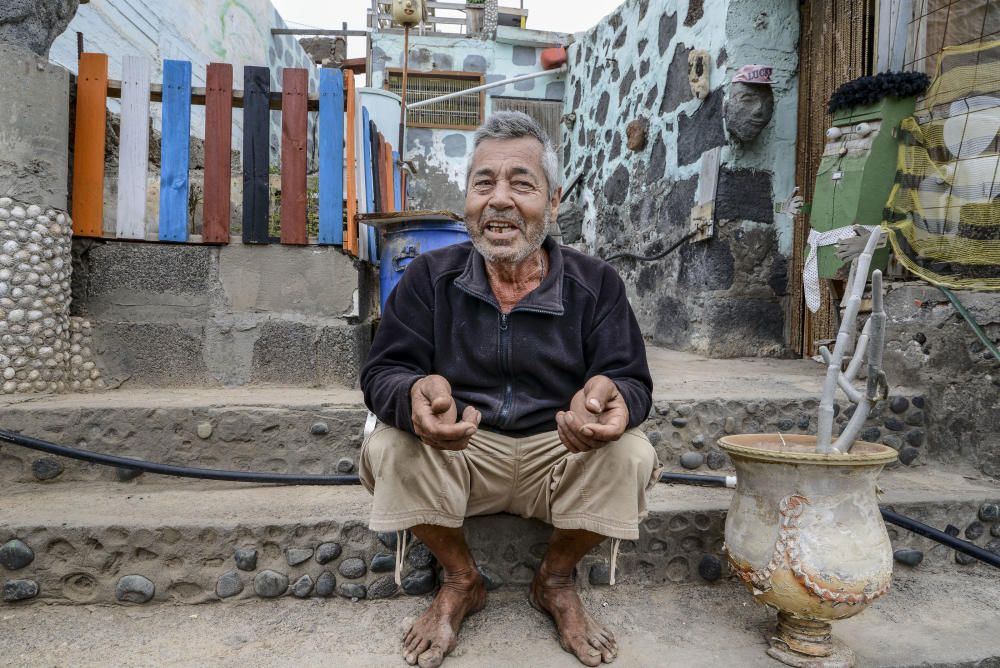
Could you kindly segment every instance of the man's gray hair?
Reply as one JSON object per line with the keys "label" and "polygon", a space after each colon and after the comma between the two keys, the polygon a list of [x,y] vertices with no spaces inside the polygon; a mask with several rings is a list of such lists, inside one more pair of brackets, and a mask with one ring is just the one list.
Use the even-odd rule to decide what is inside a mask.
{"label": "man's gray hair", "polygon": [[[482,141],[489,139],[515,139],[523,137],[533,137],[543,145],[542,166],[547,183],[549,199],[553,196],[560,185],[557,154],[553,145],[547,134],[537,122],[525,113],[518,111],[502,111],[493,113],[475,132],[473,138],[473,154]],[[472,156],[470,155],[467,168],[466,180],[467,188],[472,168]]]}

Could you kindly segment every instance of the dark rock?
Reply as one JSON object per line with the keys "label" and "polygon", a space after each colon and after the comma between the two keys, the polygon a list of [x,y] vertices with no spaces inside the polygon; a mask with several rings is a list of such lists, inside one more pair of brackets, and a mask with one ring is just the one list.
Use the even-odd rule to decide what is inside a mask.
{"label": "dark rock", "polygon": [[407,562],[415,569],[429,568],[434,560],[434,556],[426,545],[421,543],[410,548],[407,557]]}
{"label": "dark rock", "polygon": [[690,451],[681,455],[680,460],[680,464],[686,469],[693,470],[698,468],[705,462],[705,456],[699,452]]}
{"label": "dark rock", "polygon": [[966,538],[971,541],[974,541],[983,536],[986,530],[984,524],[978,521],[973,521],[966,527],[965,534]]}
{"label": "dark rock", "polygon": [[904,422],[908,425],[913,426],[922,426],[925,422],[925,416],[923,411],[916,410],[911,412],[904,418]]}
{"label": "dark rock", "polygon": [[728,242],[720,239],[711,239],[707,243],[687,244],[680,248],[681,265],[677,280],[678,284],[685,287],[697,287],[702,290],[726,290],[732,287],[735,275],[735,257]]}
{"label": "dark rock", "polygon": [[784,323],[785,315],[783,305],[774,301],[743,296],[714,298],[708,302],[706,320],[709,325],[709,331],[717,333],[710,341],[707,354],[711,356],[724,357],[748,356],[754,354],[761,348],[767,346],[782,345],[784,340]]}
{"label": "dark rock", "polygon": [[952,524],[948,524],[943,531],[948,535],[954,537],[958,537],[960,533],[960,529]]}
{"label": "dark rock", "polygon": [[891,417],[886,420],[884,424],[886,428],[892,431],[897,431],[897,432],[905,430],[905,425],[898,419],[894,417]]}
{"label": "dark rock", "polygon": [[127,575],[119,579],[116,588],[116,599],[121,602],[145,603],[152,599],[155,593],[155,585],[148,578],[138,575]]}
{"label": "dark rock", "polygon": [[648,73],[650,65],[649,60],[645,59],[640,62],[639,69],[639,77],[644,78]]}
{"label": "dark rock", "polygon": [[12,539],[0,547],[0,565],[11,571],[23,568],[30,564],[34,559],[34,551],[26,544],[18,539]]}
{"label": "dark rock", "polygon": [[582,236],[582,226],[584,215],[583,209],[575,203],[560,203],[557,219],[557,224],[562,235],[562,239],[564,243],[569,244],[574,243],[580,240]]}
{"label": "dark rock", "polygon": [[994,522],[1000,519],[1000,504],[994,503],[983,503],[979,509],[978,514],[979,519],[984,522]]}
{"label": "dark rock", "polygon": [[718,450],[709,450],[706,457],[708,467],[713,470],[718,470],[724,467],[727,462],[727,458],[725,454]]}
{"label": "dark rock", "polygon": [[684,25],[690,27],[695,25],[704,15],[704,0],[689,0],[688,9],[687,14],[684,21]]}
{"label": "dark rock", "polygon": [[924,431],[921,429],[912,429],[906,435],[906,441],[912,446],[916,447],[922,445],[924,441],[925,435]]}
{"label": "dark rock", "polygon": [[900,563],[914,568],[922,562],[924,555],[922,551],[916,549],[906,548],[902,548],[894,551],[893,555],[895,560]]}
{"label": "dark rock", "polygon": [[421,569],[410,572],[402,581],[402,588],[407,595],[423,595],[432,591],[436,586],[436,575],[432,569]]}
{"label": "dark rock", "polygon": [[681,428],[685,427],[689,421],[685,418],[681,417],[677,417],[672,419],[671,423],[674,427]]}
{"label": "dark rock", "polygon": [[632,91],[632,86],[635,82],[636,74],[635,68],[631,65],[619,84],[619,104],[623,103],[624,101]]}
{"label": "dark rock", "polygon": [[286,548],[286,560],[289,566],[295,566],[309,560],[313,555],[314,552],[312,548]]}
{"label": "dark rock", "polygon": [[228,598],[240,594],[244,589],[244,585],[241,579],[238,571],[234,569],[226,572],[218,578],[216,586],[216,594],[221,598]]}
{"label": "dark rock", "polygon": [[673,112],[680,105],[690,100],[694,99],[688,79],[689,55],[693,48],[685,48],[684,42],[679,42],[675,47],[674,53],[664,81],[664,92],[659,111],[661,115]]}
{"label": "dark rock", "polygon": [[336,467],[338,472],[339,473],[344,474],[349,473],[354,470],[354,462],[349,458],[344,457],[338,460]]}
{"label": "dark rock", "polygon": [[485,567],[480,566],[479,569],[480,573],[487,591],[494,591],[504,583],[501,577]]}
{"label": "dark rock", "polygon": [[913,340],[917,342],[921,345],[925,344],[927,340],[925,334],[921,332],[918,332],[913,335]]}
{"label": "dark rock", "polygon": [[252,571],[256,570],[257,564],[257,558],[258,554],[256,549],[252,548],[239,548],[234,551],[234,559],[238,569],[244,571]]}
{"label": "dark rock", "polygon": [[334,592],[336,587],[336,578],[334,574],[329,571],[323,571],[317,579],[314,589],[314,594],[317,596],[326,598],[331,596]]}
{"label": "dark rock", "polygon": [[902,440],[898,436],[892,435],[887,435],[882,438],[882,443],[898,451],[902,446]]}
{"label": "dark rock", "polygon": [[367,592],[365,585],[352,583],[343,583],[338,588],[338,592],[340,596],[354,600],[362,600],[366,598]]}
{"label": "dark rock", "polygon": [[995,539],[986,543],[985,549],[995,554],[1000,555],[1000,539]]}
{"label": "dark rock", "polygon": [[268,569],[260,572],[254,577],[254,590],[260,597],[271,598],[282,596],[288,588],[289,582],[288,576]]}
{"label": "dark rock", "polygon": [[366,574],[367,570],[365,563],[361,558],[355,557],[344,559],[339,565],[338,570],[343,577],[350,579],[354,579],[362,577]]}
{"label": "dark rock", "polygon": [[651,445],[655,446],[662,441],[662,436],[661,432],[655,430],[647,433],[647,437]]}
{"label": "dark rock", "polygon": [[1000,522],[993,524],[990,530],[990,534],[991,536],[1000,538]]}
{"label": "dark rock", "polygon": [[310,575],[306,574],[297,579],[292,586],[292,594],[298,598],[307,598],[312,591],[314,584],[313,580]]}
{"label": "dark rock", "polygon": [[610,570],[608,565],[604,563],[598,563],[592,565],[589,572],[589,581],[591,585],[608,585],[610,582]]}
{"label": "dark rock", "polygon": [[374,573],[382,573],[395,571],[395,555],[388,553],[380,553],[373,556],[370,566],[370,571]]}
{"label": "dark rock", "polygon": [[659,89],[658,84],[654,84],[652,88],[648,92],[644,100],[643,105],[647,111],[651,111],[659,94]]}
{"label": "dark rock", "polygon": [[606,91],[604,91],[598,101],[595,112],[595,120],[598,125],[604,125],[607,115],[608,108],[610,101],[610,94]]}
{"label": "dark rock", "polygon": [[32,464],[32,473],[35,478],[40,481],[44,481],[56,478],[64,471],[64,467],[62,463],[55,459],[51,458],[36,459]]}
{"label": "dark rock", "polygon": [[[640,57],[648,44],[648,40],[645,38],[641,38],[637,44],[637,52]],[[648,60],[644,61],[644,62],[648,63]],[[648,70],[648,64],[647,67]]]}
{"label": "dark rock", "polygon": [[[786,418],[779,421],[777,426],[780,432],[787,432],[791,430],[794,426],[794,421]],[[867,438],[863,440],[868,440]]]}
{"label": "dark rock", "polygon": [[621,163],[615,170],[604,186],[604,195],[606,200],[609,205],[619,205],[625,202],[629,189],[630,176],[627,167]]}
{"label": "dark rock", "polygon": [[396,584],[393,576],[383,576],[370,583],[367,587],[367,598],[371,600],[389,598],[396,594],[399,588]]}
{"label": "dark rock", "polygon": [[651,184],[664,178],[666,166],[666,147],[662,135],[657,135],[650,152],[650,158],[649,165],[646,172],[646,183]]}
{"label": "dark rock", "polygon": [[877,442],[881,435],[881,430],[877,427],[869,427],[860,432],[860,440],[868,442]]}
{"label": "dark rock", "polygon": [[35,581],[27,579],[20,579],[18,580],[9,580],[4,583],[2,593],[2,597],[5,602],[14,602],[33,598],[38,595],[39,589],[38,585]]}
{"label": "dark rock", "polygon": [[699,433],[694,436],[691,440],[691,445],[697,449],[702,448],[706,443],[704,434]]}
{"label": "dark rock", "polygon": [[918,408],[923,409],[925,405],[925,400],[923,396],[917,396],[913,397],[911,402],[914,407]]}
{"label": "dark rock", "polygon": [[856,405],[852,404],[845,408],[843,413],[845,418],[850,419],[853,415],[856,409]]}
{"label": "dark rock", "polygon": [[803,415],[798,418],[797,425],[799,429],[809,429],[810,420],[809,416]]}
{"label": "dark rock", "polygon": [[326,422],[319,421],[313,424],[310,429],[310,433],[313,435],[325,435],[329,433],[329,427]]}
{"label": "dark rock", "polygon": [[903,464],[909,466],[918,458],[920,451],[911,446],[904,446],[899,452],[899,461]]}
{"label": "dark rock", "polygon": [[[342,552],[342,548],[340,544],[335,542],[328,542],[320,545],[317,549],[315,555],[315,559],[317,563],[324,565],[338,558]],[[394,545],[389,549],[394,549]],[[392,536],[395,537],[393,532]]]}
{"label": "dark rock", "polygon": [[720,50],[718,55],[716,64],[717,68],[721,68],[727,61],[728,55],[726,50],[723,46]]}
{"label": "dark rock", "polygon": [[659,55],[662,56],[668,47],[670,42],[676,33],[677,23],[677,17],[676,12],[670,14],[664,13],[660,16],[658,30],[658,45]]}
{"label": "dark rock", "polygon": [[[716,215],[718,219],[731,220],[749,220],[769,224],[774,222],[772,186],[772,176],[770,172],[751,169],[733,169],[721,168],[719,175],[716,204]],[[706,99],[706,103],[719,92],[714,92]]]}
{"label": "dark rock", "polygon": [[909,407],[909,400],[905,397],[897,396],[890,399],[889,404],[890,409],[895,413],[900,414],[904,413]]}
{"label": "dark rock", "polygon": [[974,564],[977,560],[973,557],[964,553],[959,552],[955,551],[955,560],[957,564],[964,565],[969,565]]}
{"label": "dark rock", "polygon": [[116,479],[120,482],[128,482],[142,475],[143,471],[138,469],[123,467],[116,467],[115,471]]}
{"label": "dark rock", "polygon": [[620,155],[621,149],[621,134],[615,134],[613,140],[612,145],[609,151],[607,159],[610,161],[616,160]]}
{"label": "dark rock", "polygon": [[713,582],[719,579],[722,573],[722,563],[715,555],[704,555],[698,565],[698,572],[701,577],[709,582]]}

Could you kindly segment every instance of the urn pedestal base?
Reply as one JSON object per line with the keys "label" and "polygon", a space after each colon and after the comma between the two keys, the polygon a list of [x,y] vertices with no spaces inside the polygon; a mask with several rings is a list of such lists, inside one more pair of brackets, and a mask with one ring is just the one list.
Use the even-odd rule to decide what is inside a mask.
{"label": "urn pedestal base", "polygon": [[767,651],[768,655],[784,664],[798,668],[853,668],[856,664],[854,652],[847,645],[832,637],[831,632],[832,626],[829,622],[796,618],[779,611],[775,634],[768,640],[770,647]]}

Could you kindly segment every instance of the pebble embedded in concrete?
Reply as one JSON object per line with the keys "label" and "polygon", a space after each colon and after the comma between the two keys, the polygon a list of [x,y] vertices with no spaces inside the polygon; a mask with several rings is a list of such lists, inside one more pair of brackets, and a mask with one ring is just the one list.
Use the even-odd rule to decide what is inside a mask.
{"label": "pebble embedded in concrete", "polygon": [[987,550],[995,554],[1000,555],[1000,539],[995,539],[985,543],[987,544],[983,547]]}
{"label": "pebble embedded in concrete", "polygon": [[197,429],[197,435],[202,439],[206,439],[210,438],[213,432],[213,427],[212,423],[206,421],[198,424]]}
{"label": "pebble embedded in concrete", "polygon": [[894,551],[893,556],[895,560],[900,563],[914,568],[922,562],[924,555],[922,551],[910,548],[901,548]]}
{"label": "pebble embedded in concrete", "polygon": [[306,574],[298,579],[292,586],[292,592],[295,597],[300,598],[307,598],[313,589],[314,583],[310,575]]}
{"label": "pebble embedded in concrete", "polygon": [[63,464],[54,458],[44,458],[36,460],[32,463],[32,473],[35,478],[40,481],[45,481],[53,479],[62,474],[64,470]]}
{"label": "pebble embedded in concrete", "polygon": [[680,465],[686,469],[693,470],[699,468],[704,463],[705,457],[702,453],[690,451],[681,455],[680,460]]}
{"label": "pebble embedded in concrete", "polygon": [[1000,504],[987,502],[981,505],[978,512],[979,519],[984,522],[994,522],[1000,519]]}
{"label": "pebble embedded in concrete", "polygon": [[284,594],[288,588],[289,580],[287,575],[268,569],[257,574],[254,579],[254,588],[256,593],[261,597],[270,598],[278,597]]}
{"label": "pebble embedded in concrete", "polygon": [[121,602],[128,602],[142,604],[147,602],[152,599],[155,594],[155,586],[153,582],[144,576],[138,575],[127,575],[119,579],[115,592],[117,600]]}
{"label": "pebble embedded in concrete", "polygon": [[325,435],[329,433],[329,427],[326,422],[319,421],[313,424],[310,429],[311,434],[319,436],[320,435]]}
{"label": "pebble embedded in concrete", "polygon": [[313,555],[313,548],[286,548],[286,560],[289,566],[295,566],[309,560]]}
{"label": "pebble embedded in concrete", "polygon": [[955,560],[957,564],[964,565],[969,565],[974,564],[977,560],[973,557],[964,553],[956,551],[955,554]]}
{"label": "pebble embedded in concrete", "polygon": [[919,450],[911,446],[906,446],[901,449],[899,453],[899,461],[905,465],[911,465],[916,460],[919,455]]}
{"label": "pebble embedded in concrete", "polygon": [[433,569],[421,569],[410,572],[402,581],[402,587],[405,593],[409,595],[422,595],[430,592],[436,587],[436,577]]}
{"label": "pebble embedded in concrete", "polygon": [[700,561],[698,567],[698,572],[701,577],[708,581],[713,582],[719,579],[722,573],[722,564],[718,557],[711,555],[704,555]]}
{"label": "pebble embedded in concrete", "polygon": [[897,396],[890,399],[889,404],[890,409],[893,413],[900,414],[905,413],[909,407],[910,403],[907,397]]}
{"label": "pebble embedded in concrete", "polygon": [[377,535],[379,541],[387,548],[391,550],[395,550],[397,545],[397,536],[396,532],[378,532]]}
{"label": "pebble embedded in concrete", "polygon": [[342,597],[351,599],[356,601],[366,598],[367,590],[364,585],[352,583],[344,583],[339,586],[338,592]]}
{"label": "pebble embedded in concrete", "polygon": [[16,602],[36,597],[40,589],[35,581],[27,579],[20,579],[6,581],[3,586],[2,597],[5,602]]}
{"label": "pebble embedded in concrete", "polygon": [[610,569],[608,565],[604,563],[598,563],[592,565],[589,571],[588,578],[591,585],[608,585],[610,582]]}
{"label": "pebble embedded in concrete", "polygon": [[504,583],[501,577],[485,567],[478,567],[487,591],[493,591],[500,587]]}
{"label": "pebble embedded in concrete", "polygon": [[395,555],[388,553],[377,553],[372,559],[370,567],[370,571],[374,573],[381,573],[390,572],[395,569]]}
{"label": "pebble embedded in concrete", "polygon": [[367,598],[371,600],[386,598],[393,596],[397,592],[399,588],[395,583],[393,576],[383,576],[370,583],[367,587]]}
{"label": "pebble embedded in concrete", "polygon": [[722,451],[712,449],[706,454],[706,461],[709,468],[713,470],[717,470],[723,468],[727,462],[727,457]]}
{"label": "pebble embedded in concrete", "polygon": [[418,544],[409,549],[407,557],[408,562],[414,569],[428,568],[433,562],[434,558],[429,548],[423,544]]}
{"label": "pebble embedded in concrete", "polygon": [[34,560],[34,552],[27,544],[18,539],[12,539],[0,547],[0,565],[2,565],[8,570],[18,570],[27,566]]}
{"label": "pebble embedded in concrete", "polygon": [[317,563],[324,565],[338,558],[342,552],[342,548],[340,544],[335,542],[328,542],[320,545],[316,550],[315,559]]}
{"label": "pebble embedded in concrete", "polygon": [[248,548],[237,548],[234,552],[234,559],[238,569],[244,571],[252,571],[256,570],[257,564],[257,549],[246,547]]}
{"label": "pebble embedded in concrete", "polygon": [[965,534],[966,538],[971,541],[974,541],[984,535],[985,531],[985,527],[980,521],[973,521],[966,527]]}
{"label": "pebble embedded in concrete", "polygon": [[336,586],[336,577],[329,571],[323,571],[318,578],[315,585],[314,590],[315,595],[324,598],[329,597],[334,593]]}
{"label": "pebble embedded in concrete", "polygon": [[216,585],[216,594],[221,598],[227,598],[240,594],[244,589],[244,585],[237,570],[230,570],[218,578]]}
{"label": "pebble embedded in concrete", "polygon": [[351,473],[354,469],[354,462],[349,458],[344,457],[338,460],[336,467],[338,472],[344,474]]}
{"label": "pebble embedded in concrete", "polygon": [[339,565],[338,570],[343,577],[350,579],[354,579],[362,577],[366,574],[367,570],[365,563],[362,559],[355,557],[344,559]]}
{"label": "pebble embedded in concrete", "polygon": [[128,482],[142,475],[144,471],[138,469],[123,467],[116,467],[115,471],[116,479],[120,482]]}

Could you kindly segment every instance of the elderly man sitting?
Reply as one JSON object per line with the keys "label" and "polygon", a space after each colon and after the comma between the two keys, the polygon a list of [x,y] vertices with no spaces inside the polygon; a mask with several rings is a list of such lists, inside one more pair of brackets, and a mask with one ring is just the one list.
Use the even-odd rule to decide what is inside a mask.
{"label": "elderly man sitting", "polygon": [[553,617],[562,647],[591,667],[615,659],[616,639],[585,610],[574,586],[575,567],[583,556],[606,538],[635,540],[646,511],[645,493],[659,475],[655,451],[638,427],[650,410],[652,385],[642,338],[620,278],[607,263],[559,245],[545,235],[547,224],[556,216],[560,198],[556,153],[544,132],[530,117],[519,112],[494,113],[476,132],[468,173],[465,219],[471,242],[423,253],[412,262],[388,300],[361,379],[366,402],[380,422],[361,450],[361,479],[374,498],[370,526],[375,531],[410,531],[433,552],[443,570],[441,587],[429,609],[410,627],[403,640],[403,656],[410,665],[437,666],[455,646],[463,618],[485,607],[486,590],[463,533],[464,517],[503,512],[541,520],[554,526],[550,544],[530,587],[529,602]]}

